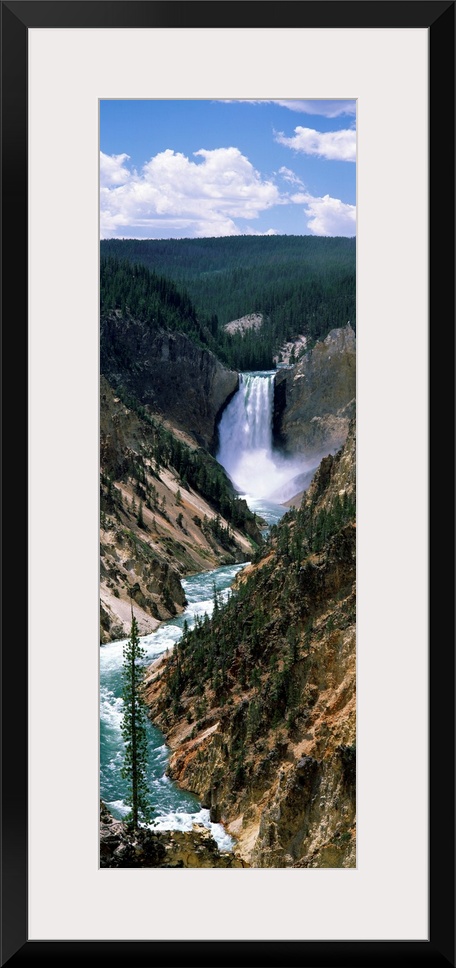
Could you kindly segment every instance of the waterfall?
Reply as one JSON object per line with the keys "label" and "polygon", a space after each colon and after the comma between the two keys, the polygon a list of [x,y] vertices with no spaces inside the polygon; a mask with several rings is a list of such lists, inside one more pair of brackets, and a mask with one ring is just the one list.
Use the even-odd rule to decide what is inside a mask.
{"label": "waterfall", "polygon": [[219,427],[219,449],[217,455],[218,462],[224,467],[238,491],[251,498],[267,498],[285,501],[307,487],[311,479],[313,472],[303,459],[287,458],[274,451],[272,437],[272,421],[274,394],[274,372],[266,371],[262,373],[243,373],[239,375],[239,388],[222,415]]}
{"label": "waterfall", "polygon": [[236,462],[240,451],[263,450],[270,455],[272,449],[272,410],[274,391],[274,375],[269,373],[262,375],[241,372],[239,376],[239,389],[223,414],[219,429],[220,439],[220,449],[218,459],[227,470]]}

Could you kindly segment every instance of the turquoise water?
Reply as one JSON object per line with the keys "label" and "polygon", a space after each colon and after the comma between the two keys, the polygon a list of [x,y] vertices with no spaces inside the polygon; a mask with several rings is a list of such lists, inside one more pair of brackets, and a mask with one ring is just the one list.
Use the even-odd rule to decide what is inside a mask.
{"label": "turquoise water", "polygon": [[[228,427],[221,435],[227,469],[232,471],[231,464],[243,449],[239,442],[244,439],[244,475],[245,498],[250,508],[270,525],[276,524],[287,509],[271,499],[270,491],[295,474],[296,470],[292,462],[282,461],[280,468],[272,451],[270,424],[273,393],[272,372],[247,374],[242,383],[243,391],[249,390],[253,402],[247,415],[241,396],[228,416]],[[123,646],[126,639],[100,646],[100,795],[113,815],[120,819],[129,812],[125,802],[127,787],[120,774],[123,760],[123,743],[121,728],[123,710],[122,689]],[[155,829],[191,830],[193,823],[202,823],[210,830],[222,850],[231,850],[234,842],[221,825],[211,823],[208,810],[202,808],[196,797],[182,790],[166,775],[169,753],[163,734],[148,720],[148,785],[154,810],[153,816]],[[212,614],[214,583],[223,600],[229,596],[231,585],[237,573],[245,565],[237,564],[223,567],[192,576],[182,581],[188,605],[180,616],[162,624],[155,632],[141,638],[148,664],[174,646],[181,636],[184,620],[192,629],[197,615]],[[241,426],[247,418],[248,428],[244,426],[242,439]]]}
{"label": "turquoise water", "polygon": [[[100,795],[113,815],[121,820],[128,812],[124,799],[128,787],[120,774],[123,758],[123,743],[121,725],[123,709],[122,690],[122,668],[124,639],[100,647]],[[202,823],[211,830],[221,849],[230,849],[234,843],[221,824],[211,824],[208,810],[202,809],[196,797],[182,790],[167,777],[168,752],[163,733],[148,721],[148,784],[154,809],[153,817],[155,829],[170,829],[191,830],[193,823]],[[237,564],[216,569],[184,579],[182,583],[188,603],[184,612],[178,617],[162,624],[154,633],[140,638],[149,663],[174,646],[181,636],[184,620],[192,627],[197,615],[212,614],[214,582],[223,600],[228,597],[234,577],[244,565]]]}
{"label": "turquoise water", "polygon": [[[122,690],[122,668],[124,639],[100,646],[100,796],[115,817],[121,819],[129,813],[124,798],[128,787],[120,774],[123,758],[123,744],[121,725],[123,709]],[[154,829],[191,830],[193,823],[201,823],[211,831],[221,850],[231,850],[234,842],[221,825],[210,822],[209,810],[203,809],[195,796],[181,789],[166,775],[169,753],[163,733],[148,720],[148,784],[154,809]],[[237,573],[244,567],[246,563],[221,567],[183,579],[182,583],[188,603],[182,615],[163,623],[153,634],[141,637],[141,643],[146,653],[146,662],[151,662],[176,644],[182,634],[184,620],[192,629],[197,615],[212,614],[214,583],[223,601],[230,595],[230,587]],[[269,502],[252,502],[252,508],[272,524],[279,520],[286,509]]]}
{"label": "turquoise water", "polygon": [[239,496],[245,499],[251,511],[255,512],[260,517],[266,521],[269,526],[277,524],[288,508],[273,502],[264,498],[253,498],[248,495],[241,494]]}

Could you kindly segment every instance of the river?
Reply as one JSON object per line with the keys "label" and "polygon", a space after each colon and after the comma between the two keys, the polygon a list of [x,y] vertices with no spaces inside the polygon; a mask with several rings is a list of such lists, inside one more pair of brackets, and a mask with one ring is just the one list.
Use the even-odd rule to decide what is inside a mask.
{"label": "river", "polygon": [[[127,787],[120,774],[123,755],[121,724],[123,707],[122,692],[122,662],[124,639],[101,646],[100,651],[100,795],[113,815],[119,819],[129,813],[124,800]],[[166,774],[168,751],[163,734],[148,720],[148,781],[154,812],[154,829],[168,829],[191,830],[193,823],[201,823],[210,829],[221,849],[231,849],[233,842],[222,826],[211,822],[208,810],[201,808],[196,797],[180,789]],[[185,619],[191,629],[197,616],[212,612],[214,583],[223,600],[227,598],[235,575],[244,565],[238,564],[223,567],[192,576],[182,581],[188,605],[180,616],[163,623],[156,631],[140,640],[149,663],[171,648],[180,639]]]}
{"label": "river", "polygon": [[[240,389],[227,408],[220,424],[220,448],[217,458],[231,476],[241,494],[253,510],[271,525],[277,523],[287,509],[278,502],[300,489],[289,483],[300,471],[299,465],[275,455],[272,444],[272,430],[273,375],[268,373],[240,374]],[[124,639],[103,645],[100,649],[100,796],[114,816],[121,819],[129,812],[125,804],[126,784],[120,774],[123,756],[121,728],[123,706],[122,693],[122,662]],[[180,789],[166,774],[169,755],[163,734],[149,720],[148,725],[148,775],[155,829],[191,830],[193,823],[200,823],[210,829],[221,850],[231,850],[234,843],[221,824],[211,823],[208,810],[202,808],[195,796]],[[246,565],[238,564],[222,567],[185,578],[182,582],[188,604],[181,615],[164,623],[153,633],[140,639],[149,663],[174,646],[181,636],[184,620],[192,629],[197,615],[212,613],[214,583],[223,600],[227,599],[235,574]]]}

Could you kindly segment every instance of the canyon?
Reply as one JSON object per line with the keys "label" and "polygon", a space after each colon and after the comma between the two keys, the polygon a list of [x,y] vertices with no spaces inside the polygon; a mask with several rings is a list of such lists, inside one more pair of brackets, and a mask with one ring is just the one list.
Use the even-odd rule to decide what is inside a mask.
{"label": "canyon", "polygon": [[[101,319],[100,443],[101,485],[100,638],[102,649],[102,703],[107,745],[102,773],[101,866],[254,867],[352,867],[356,865],[356,427],[355,334],[350,324],[330,330],[324,339],[315,342],[302,335],[282,347],[283,364],[274,371],[247,374],[229,369],[209,350],[184,333],[162,329],[122,308],[107,311]],[[152,798],[157,797],[158,827],[133,834],[123,822],[122,793],[114,781],[121,710],[117,697],[122,641],[128,636],[132,613],[137,620],[149,661],[143,688],[152,727]],[[258,316],[235,319],[234,336],[258,326]]]}
{"label": "canyon", "polygon": [[[226,640],[227,657],[223,685],[213,677],[202,686],[191,653],[200,643],[178,646],[168,658],[157,661],[149,671],[146,694],[154,721],[161,726],[171,750],[169,773],[181,785],[197,793],[213,820],[222,821],[236,840],[236,854],[251,866],[349,867],[355,865],[355,784],[356,714],[355,691],[355,530],[352,510],[344,516],[340,507],[353,508],[355,497],[355,430],[353,422],[344,448],[323,461],[302,503],[302,511],[281,520],[269,548],[239,574],[232,598],[212,621],[214,640]],[[341,520],[320,549],[305,554],[302,520],[310,508],[313,516],[339,514]],[[172,678],[176,661],[180,668],[179,706],[173,706]],[[299,568],[286,549],[295,541],[300,541]],[[232,646],[226,630],[238,622],[238,633]]]}

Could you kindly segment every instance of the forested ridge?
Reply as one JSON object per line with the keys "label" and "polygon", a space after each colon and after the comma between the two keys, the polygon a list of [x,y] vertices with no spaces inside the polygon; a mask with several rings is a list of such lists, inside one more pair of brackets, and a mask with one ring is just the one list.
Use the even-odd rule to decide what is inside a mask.
{"label": "forested ridge", "polygon": [[[101,642],[125,637],[133,610],[140,634],[147,635],[188,606],[181,638],[163,639],[163,654],[147,669],[143,689],[152,722],[165,733],[170,755],[167,773],[182,789],[196,795],[214,823],[222,822],[236,843],[231,863],[224,864],[199,840],[192,855],[186,854],[182,866],[355,867],[355,789],[356,735],[355,588],[356,566],[355,479],[355,240],[284,236],[278,237],[151,241],[115,240],[101,244],[100,300]],[[273,369],[281,351],[289,366],[274,376],[274,400],[262,401],[261,417],[268,413],[286,457],[322,460],[308,489],[265,537],[261,522],[238,495],[215,455],[226,431],[219,418],[243,382],[236,371]],[[245,561],[227,601],[220,566],[232,576]],[[212,617],[198,615],[192,604],[209,600],[214,577]],[[142,856],[138,866],[161,866],[159,856]],[[107,866],[119,866],[114,855]]]}
{"label": "forested ridge", "polygon": [[272,528],[267,542],[241,574],[227,603],[222,603],[215,589],[213,616],[198,617],[194,629],[186,630],[172,652],[151,673],[146,693],[154,721],[164,730],[172,751],[171,776],[203,798],[214,820],[221,818],[236,833],[240,855],[255,867],[354,867],[356,730],[355,725],[355,580],[356,576],[355,465],[355,428],[353,420],[346,443],[336,455],[325,458],[299,508],[292,509]]}
{"label": "forested ridge", "polygon": [[153,415],[122,387],[112,388],[104,375],[100,377],[100,506],[101,540],[100,582],[101,596],[100,621],[100,642],[124,637],[131,625],[130,603],[133,602],[141,634],[148,634],[158,623],[174,615],[184,607],[186,598],[180,580],[187,575],[198,573],[207,568],[246,560],[262,541],[255,515],[235,492],[223,469],[204,448],[196,445],[170,422]]}
{"label": "forested ridge", "polygon": [[186,293],[180,293],[173,282],[139,264],[131,264],[128,259],[101,258],[100,271],[100,311],[103,319],[116,310],[122,315],[129,315],[139,320],[145,320],[151,329],[183,332],[199,345],[214,345],[209,332],[199,323],[194,306]]}
{"label": "forested ridge", "polygon": [[[213,532],[223,545],[230,547],[233,537],[228,525],[224,527],[219,515],[236,528],[240,528],[258,537],[255,514],[248,508],[246,501],[237,496],[222,466],[203,448],[192,449],[150,414],[137,400],[122,389],[117,389],[118,396],[130,410],[137,414],[143,424],[147,436],[139,453],[129,452],[109,470],[114,477],[133,480],[136,497],[151,511],[159,511],[161,507],[154,479],[158,479],[162,468],[173,470],[182,488],[192,487],[208,501],[210,505],[218,514],[211,522],[198,521],[200,527],[206,527]],[[114,494],[110,473],[101,474],[101,510],[112,510]]]}
{"label": "forested ridge", "polygon": [[[165,699],[167,707],[176,715],[184,711],[180,701],[188,688],[202,697],[206,686],[215,693],[215,702],[225,702],[233,686],[254,690],[247,718],[251,740],[279,723],[290,730],[302,712],[296,674],[302,657],[299,641],[308,646],[312,629],[312,609],[308,600],[310,577],[316,561],[324,568],[336,545],[339,550],[351,547],[354,540],[352,529],[355,522],[355,496],[345,491],[342,497],[336,494],[330,507],[320,504],[318,492],[304,497],[300,509],[291,508],[278,524],[272,527],[265,547],[253,557],[253,564],[261,566],[239,582],[228,601],[222,606],[214,590],[214,610],[211,618],[198,618],[194,629],[185,633],[170,657],[164,677],[166,684]],[[322,465],[332,467],[334,459],[330,456]],[[275,615],[275,604],[280,599],[280,615]]]}
{"label": "forested ridge", "polygon": [[[326,336],[330,329],[346,325],[348,319],[355,328],[356,315],[355,294],[355,239],[321,238],[307,236],[241,237],[216,239],[138,240],[105,240],[101,242],[101,312],[106,314],[115,309],[148,319],[150,325],[183,331],[199,344],[211,349],[227,366],[240,370],[270,368],[283,342],[305,334],[311,343]],[[225,323],[251,313],[263,315],[262,330],[230,335],[224,329]]]}

